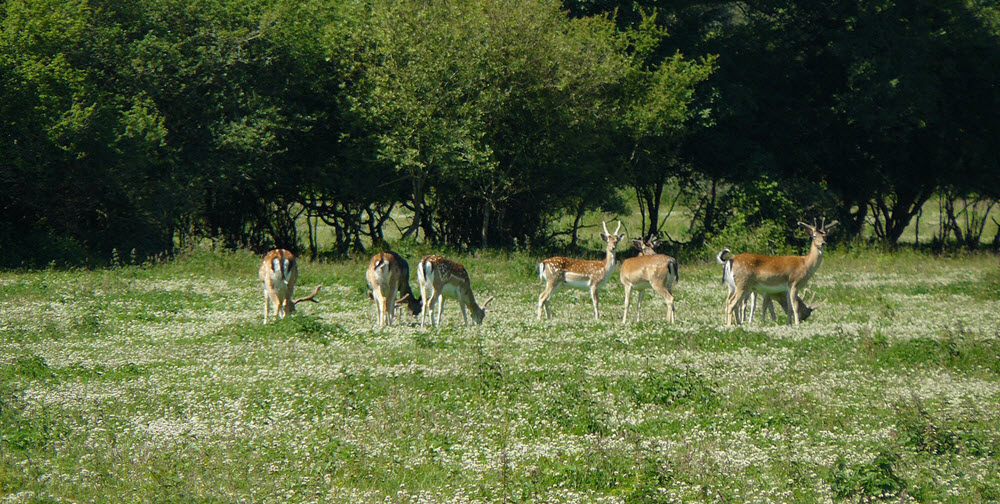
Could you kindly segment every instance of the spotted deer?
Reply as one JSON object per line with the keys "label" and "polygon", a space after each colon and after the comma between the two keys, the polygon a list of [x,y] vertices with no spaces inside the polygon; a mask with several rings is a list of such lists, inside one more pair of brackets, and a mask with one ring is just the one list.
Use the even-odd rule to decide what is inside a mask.
{"label": "spotted deer", "polygon": [[605,244],[605,260],[581,260],[559,256],[546,259],[538,264],[538,273],[545,286],[539,297],[538,306],[538,318],[542,319],[543,312],[546,319],[550,317],[548,301],[557,289],[564,284],[573,288],[590,290],[595,320],[599,320],[599,311],[598,292],[608,279],[615,264],[615,258],[614,251],[619,241],[624,240],[624,234],[617,234],[622,225],[619,220],[615,233],[609,233],[605,222],[602,222],[604,232],[600,235]]}
{"label": "spotted deer", "polygon": [[[471,313],[473,321],[477,325],[482,323],[486,313],[486,306],[492,301],[493,297],[488,298],[482,305],[477,304],[468,274],[463,265],[435,254],[423,257],[418,264],[417,275],[421,293],[422,308],[421,313],[421,328],[425,325],[426,316],[430,313],[432,326],[440,326],[443,309],[443,298],[456,299],[459,303],[465,324],[468,325],[467,307]],[[433,310],[437,308],[436,320]]]}
{"label": "spotted deer", "polygon": [[303,301],[318,302],[314,299],[322,285],[317,285],[313,292],[308,296],[292,300],[292,297],[298,273],[296,257],[290,251],[283,249],[275,249],[268,252],[264,257],[259,268],[259,278],[262,284],[264,297],[263,315],[265,324],[267,323],[271,306],[275,307],[275,318],[282,318],[294,312],[296,304]]}

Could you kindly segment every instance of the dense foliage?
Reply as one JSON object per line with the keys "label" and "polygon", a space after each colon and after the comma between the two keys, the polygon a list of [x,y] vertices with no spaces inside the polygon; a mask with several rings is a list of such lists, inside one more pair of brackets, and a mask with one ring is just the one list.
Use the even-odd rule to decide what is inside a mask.
{"label": "dense foliage", "polygon": [[661,229],[665,188],[693,211],[693,240],[707,240],[735,227],[787,230],[803,215],[831,215],[846,223],[849,238],[870,222],[877,238],[892,244],[932,195],[946,194],[941,235],[975,245],[1000,190],[997,149],[1000,101],[1000,10],[996,3],[970,0],[860,1],[677,2],[654,8],[660,2],[499,0],[413,2],[316,0],[124,0],[7,0],[0,9],[0,264],[38,264],[130,252],[140,257],[169,252],[193,239],[210,238],[231,247],[301,247],[299,224],[304,221],[315,253],[317,222],[333,227],[337,254],[382,240],[394,221],[404,236],[462,247],[501,247],[552,240],[555,220],[572,215],[572,241],[584,212],[621,206],[621,194],[633,194],[643,213],[643,232]]}

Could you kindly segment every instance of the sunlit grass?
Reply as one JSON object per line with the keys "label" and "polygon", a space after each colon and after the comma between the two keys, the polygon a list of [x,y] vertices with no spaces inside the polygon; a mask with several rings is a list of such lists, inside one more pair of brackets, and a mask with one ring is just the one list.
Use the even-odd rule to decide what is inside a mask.
{"label": "sunlit grass", "polygon": [[561,290],[552,298],[553,320],[535,320],[540,285],[533,270],[538,257],[500,252],[458,257],[469,269],[477,294],[497,296],[483,326],[463,328],[457,305],[449,301],[441,329],[419,329],[412,319],[389,330],[374,328],[375,310],[364,291],[364,259],[300,265],[299,289],[323,283],[319,303],[301,306],[296,316],[263,326],[255,255],[197,250],[169,263],[111,269],[6,273],[0,280],[0,499],[4,502],[831,502],[886,498],[894,502],[991,502],[1000,499],[1000,276],[995,255],[940,258],[908,251],[892,255],[855,249],[849,252],[831,251],[810,286],[827,303],[799,328],[769,323],[736,329],[724,327],[718,268],[711,257],[681,257],[681,281],[676,290],[678,324],[666,324],[664,301],[646,296],[641,324],[621,325],[622,291],[615,274],[602,292],[601,321],[592,320],[589,298],[582,291]]}

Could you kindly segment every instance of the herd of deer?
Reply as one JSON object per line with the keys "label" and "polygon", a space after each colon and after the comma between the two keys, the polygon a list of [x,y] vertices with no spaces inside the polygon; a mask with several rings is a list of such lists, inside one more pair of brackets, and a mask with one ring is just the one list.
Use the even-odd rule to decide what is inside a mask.
{"label": "herd of deer", "polygon": [[[818,225],[798,222],[811,233],[810,251],[805,256],[773,256],[745,253],[729,257],[729,248],[717,254],[717,261],[723,265],[723,283],[727,284],[726,325],[752,321],[757,295],[763,296],[762,310],[775,319],[772,302],[777,301],[784,309],[790,324],[797,324],[809,317],[816,305],[807,304],[800,296],[806,284],[821,264],[826,233],[838,222]],[[409,284],[409,264],[396,252],[382,252],[373,256],[366,271],[366,280],[377,309],[377,325],[392,325],[396,305],[405,305],[424,327],[429,312],[432,326],[440,325],[444,298],[456,299],[468,325],[467,308],[475,324],[481,324],[492,296],[481,305],[476,302],[468,273],[462,264],[435,254],[423,257],[418,263],[417,271],[421,300],[415,298]],[[538,263],[538,276],[546,284],[538,300],[538,319],[550,317],[548,301],[561,285],[590,291],[595,320],[599,320],[598,292],[607,281],[615,265],[615,247],[626,235],[617,233],[621,227],[620,221],[614,233],[609,233],[605,222],[600,236],[606,245],[604,260],[581,260],[564,257],[552,257]],[[620,280],[624,287],[625,301],[622,322],[627,323],[632,290],[637,290],[636,321],[645,291],[651,289],[666,300],[668,322],[676,321],[672,288],[679,280],[677,260],[669,256],[654,252],[659,240],[652,236],[645,240],[633,238],[632,242],[641,255],[624,260],[620,267]],[[315,301],[320,285],[307,297],[292,299],[297,273],[296,257],[286,249],[275,249],[266,254],[258,270],[264,293],[264,320],[266,324],[273,305],[278,319],[291,314],[300,301]],[[749,301],[749,316],[745,313]]]}

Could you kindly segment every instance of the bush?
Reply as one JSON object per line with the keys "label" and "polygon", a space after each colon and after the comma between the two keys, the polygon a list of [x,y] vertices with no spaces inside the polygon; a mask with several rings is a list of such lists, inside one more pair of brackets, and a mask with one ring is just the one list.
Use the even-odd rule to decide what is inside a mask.
{"label": "bush", "polygon": [[800,213],[795,204],[776,182],[765,176],[748,184],[734,187],[720,201],[719,221],[716,226],[719,231],[707,237],[706,245],[710,251],[717,251],[727,247],[735,253],[748,252],[771,254],[787,253],[791,251],[787,240],[792,236]]}

